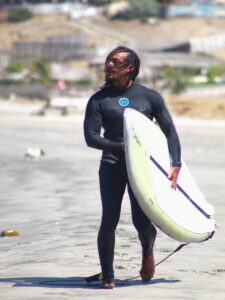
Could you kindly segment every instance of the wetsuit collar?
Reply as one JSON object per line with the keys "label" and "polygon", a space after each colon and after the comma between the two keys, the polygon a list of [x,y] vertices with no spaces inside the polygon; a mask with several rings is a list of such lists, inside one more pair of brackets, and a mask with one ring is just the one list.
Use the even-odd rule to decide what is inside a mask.
{"label": "wetsuit collar", "polygon": [[113,86],[109,88],[109,92],[113,94],[114,95],[119,95],[123,93],[131,90],[135,84],[135,82],[132,82],[130,86],[126,88],[119,89],[114,87]]}

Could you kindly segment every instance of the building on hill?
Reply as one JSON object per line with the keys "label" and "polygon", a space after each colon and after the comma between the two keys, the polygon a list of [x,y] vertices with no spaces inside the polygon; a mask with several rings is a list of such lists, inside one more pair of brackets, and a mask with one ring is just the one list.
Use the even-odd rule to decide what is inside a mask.
{"label": "building on hill", "polygon": [[12,54],[13,60],[33,61],[41,57],[45,57],[51,61],[64,61],[76,59],[85,59],[87,56],[87,49],[86,36],[82,35],[75,35],[77,36],[67,37],[52,37],[48,38],[45,42],[17,42],[13,44]]}

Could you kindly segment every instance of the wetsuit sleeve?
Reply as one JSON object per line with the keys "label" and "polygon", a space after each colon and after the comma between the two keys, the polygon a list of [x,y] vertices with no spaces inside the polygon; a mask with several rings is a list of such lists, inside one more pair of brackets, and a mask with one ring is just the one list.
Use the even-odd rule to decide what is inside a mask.
{"label": "wetsuit sleeve", "polygon": [[164,133],[167,139],[168,147],[172,162],[172,167],[180,167],[181,165],[181,148],[179,138],[170,114],[161,96],[157,93],[156,97],[155,108],[155,112],[154,116],[156,119],[160,127]]}
{"label": "wetsuit sleeve", "polygon": [[94,100],[94,98],[91,98],[88,103],[85,114],[84,127],[84,134],[86,142],[89,147],[91,147],[102,150],[115,151],[121,151],[122,149],[122,143],[113,141],[110,140],[101,136],[102,120],[102,116],[101,112],[99,108],[99,102]]}

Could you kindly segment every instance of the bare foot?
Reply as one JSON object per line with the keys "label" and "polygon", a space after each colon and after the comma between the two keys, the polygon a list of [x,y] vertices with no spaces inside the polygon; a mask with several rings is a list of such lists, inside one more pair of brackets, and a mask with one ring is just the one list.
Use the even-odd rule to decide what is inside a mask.
{"label": "bare foot", "polygon": [[113,289],[115,287],[114,280],[111,278],[103,280],[102,284],[100,286],[101,289]]}
{"label": "bare foot", "polygon": [[152,252],[152,255],[148,257],[143,257],[142,262],[142,267],[140,271],[140,274],[143,281],[146,282],[150,281],[153,278],[155,271],[154,255]]}

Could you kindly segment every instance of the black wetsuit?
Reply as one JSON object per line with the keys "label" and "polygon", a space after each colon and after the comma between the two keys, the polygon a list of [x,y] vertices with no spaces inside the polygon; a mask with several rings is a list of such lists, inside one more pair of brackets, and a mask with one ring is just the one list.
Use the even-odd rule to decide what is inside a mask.
{"label": "black wetsuit", "polygon": [[[84,132],[86,141],[88,146],[103,150],[99,174],[101,195],[103,211],[101,224],[98,237],[98,246],[101,265],[104,278],[114,277],[113,264],[115,237],[115,230],[119,221],[121,205],[126,185],[128,186],[128,191],[131,203],[133,223],[138,232],[142,247],[144,257],[151,255],[156,234],[156,230],[149,220],[143,213],[138,204],[131,189],[127,176],[124,151],[122,150],[123,140],[123,113],[125,108],[129,107],[141,112],[151,119],[156,119],[167,138],[171,161],[171,166],[181,166],[180,149],[179,139],[174,126],[170,115],[161,96],[156,91],[150,90],[139,84],[133,82],[131,86],[123,90],[119,90],[111,88],[101,90],[92,96],[87,105],[84,124]],[[104,137],[100,135],[102,126],[104,130]]]}

